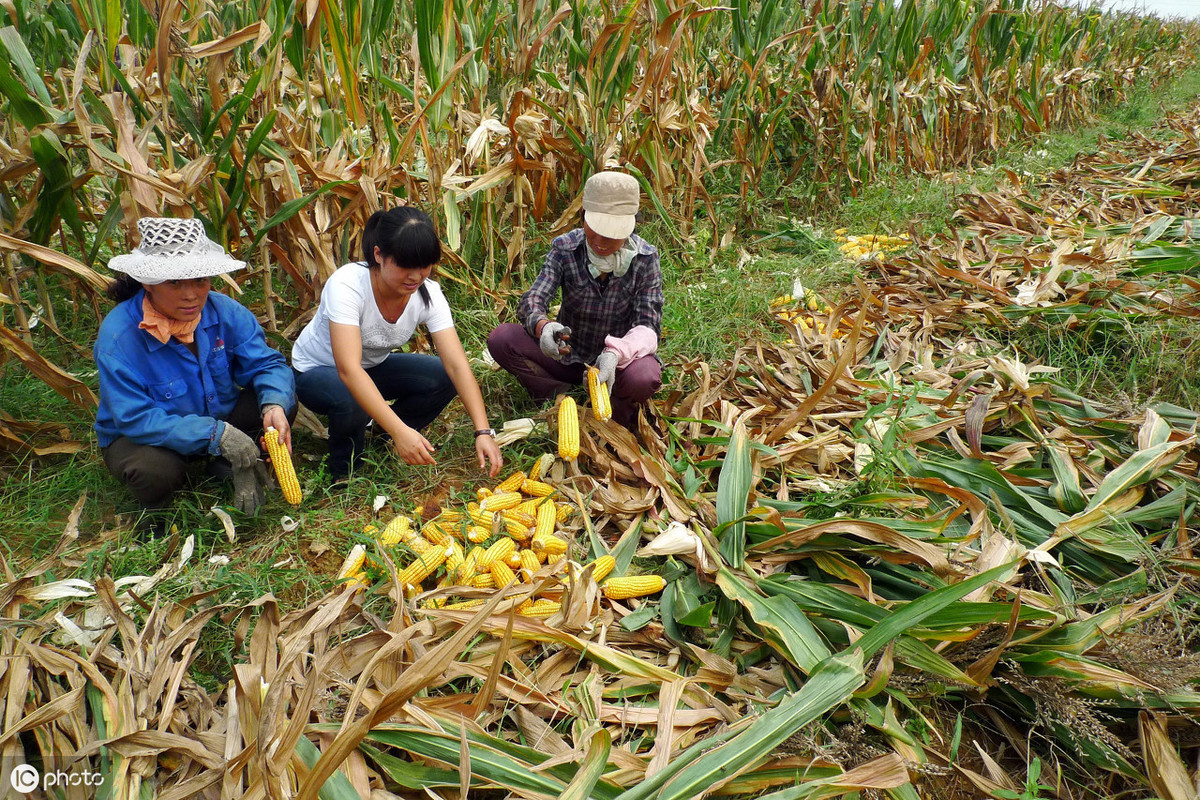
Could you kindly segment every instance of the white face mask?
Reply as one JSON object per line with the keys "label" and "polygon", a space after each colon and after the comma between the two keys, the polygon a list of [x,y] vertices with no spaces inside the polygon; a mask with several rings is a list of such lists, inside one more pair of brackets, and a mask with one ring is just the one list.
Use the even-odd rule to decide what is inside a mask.
{"label": "white face mask", "polygon": [[589,269],[593,277],[597,278],[604,273],[611,273],[617,277],[621,277],[626,274],[634,257],[638,253],[631,237],[626,239],[621,248],[616,252],[610,255],[604,256],[597,254],[588,243],[587,250],[589,261]]}

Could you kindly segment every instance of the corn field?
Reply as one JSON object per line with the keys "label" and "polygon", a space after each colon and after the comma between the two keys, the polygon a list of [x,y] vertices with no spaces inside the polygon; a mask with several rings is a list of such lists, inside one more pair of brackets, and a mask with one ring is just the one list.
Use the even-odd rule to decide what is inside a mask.
{"label": "corn field", "polygon": [[[499,519],[475,542],[471,511],[407,495],[380,507],[342,583],[312,604],[290,611],[273,595],[219,603],[203,588],[173,601],[156,594],[199,556],[194,537],[152,575],[64,579],[64,565],[80,563],[80,498],[51,554],[7,572],[0,590],[0,757],[98,774],[99,787],[62,787],[61,798],[672,798],[1147,798],[1194,800],[1200,790],[1200,690],[1196,412],[1165,403],[1133,410],[1099,403],[1014,346],[1032,330],[1109,331],[1199,317],[1200,111],[1163,120],[1162,135],[1111,143],[1033,188],[1015,174],[994,192],[965,194],[954,231],[932,238],[839,232],[858,276],[837,295],[803,289],[765,302],[773,324],[723,363],[686,362],[635,435],[580,408],[578,457],[514,465],[544,480],[561,514],[552,524],[564,550],[489,586],[421,555],[450,536],[464,548],[517,537]],[[288,339],[308,317],[323,279],[353,252],[352,233],[372,209],[404,199],[434,210],[452,254],[443,274],[504,305],[546,235],[573,220],[583,179],[611,163],[635,173],[668,231],[710,225],[711,194],[731,189],[748,209],[775,176],[830,192],[852,191],[886,163],[932,172],[985,160],[1002,143],[1085,118],[1145,74],[1168,77],[1192,61],[1200,35],[1196,27],[1019,2],[749,4],[466,2],[230,3],[12,2],[1,34],[0,89],[6,100],[0,246],[6,254],[5,351],[83,408],[94,402],[87,384],[39,356],[35,345],[100,315],[105,258],[130,246],[131,221],[147,213],[192,215],[253,268],[240,286],[270,328]],[[213,688],[191,670],[213,625],[231,628],[231,679]],[[69,452],[54,425],[0,419],[6,447]],[[650,597],[605,590],[596,568],[604,558],[610,581],[657,575]],[[549,615],[524,615],[536,598]],[[556,429],[555,409],[535,420]]]}

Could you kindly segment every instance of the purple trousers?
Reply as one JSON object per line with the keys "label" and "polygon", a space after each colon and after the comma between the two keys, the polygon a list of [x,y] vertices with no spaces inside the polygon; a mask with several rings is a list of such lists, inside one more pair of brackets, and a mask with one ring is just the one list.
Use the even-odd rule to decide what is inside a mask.
{"label": "purple trousers", "polygon": [[[488,350],[499,365],[515,376],[534,398],[547,399],[585,381],[586,364],[564,364],[548,357],[542,352],[537,341],[529,335],[520,324],[505,323],[498,326],[488,337]],[[636,427],[638,409],[661,387],[661,364],[653,354],[635,359],[622,369],[618,369],[611,391],[613,419],[631,431]]]}

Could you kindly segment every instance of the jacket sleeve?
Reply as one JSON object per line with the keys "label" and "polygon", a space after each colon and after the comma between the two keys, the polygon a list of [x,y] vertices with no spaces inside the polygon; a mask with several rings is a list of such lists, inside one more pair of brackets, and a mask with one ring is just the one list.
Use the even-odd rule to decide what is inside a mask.
{"label": "jacket sleeve", "polygon": [[529,335],[536,338],[537,334],[536,328],[540,321],[548,318],[548,310],[560,286],[564,267],[563,254],[558,247],[552,247],[547,254],[542,270],[529,289],[521,298],[518,308],[518,316]]}
{"label": "jacket sleeve", "polygon": [[219,442],[224,423],[211,416],[173,414],[161,405],[177,393],[181,395],[188,389],[181,380],[163,384],[152,384],[116,353],[99,351],[96,359],[101,397],[111,410],[114,418],[120,421],[120,434],[139,444],[162,447],[184,454],[219,454]]}
{"label": "jacket sleeve", "polygon": [[282,354],[267,344],[264,331],[250,311],[234,301],[229,307],[228,331],[226,337],[228,351],[231,356],[231,375],[237,385],[255,390],[260,409],[270,404],[278,405],[289,411],[296,406],[294,378],[291,368]]}

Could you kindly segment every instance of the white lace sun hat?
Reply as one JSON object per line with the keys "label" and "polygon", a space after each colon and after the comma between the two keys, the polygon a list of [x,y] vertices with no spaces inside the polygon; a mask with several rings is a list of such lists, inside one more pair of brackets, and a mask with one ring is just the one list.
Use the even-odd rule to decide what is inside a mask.
{"label": "white lace sun hat", "polygon": [[210,277],[242,269],[247,263],[230,257],[221,246],[206,236],[202,222],[196,219],[154,218],[148,217],[137,220],[141,244],[129,254],[115,256],[108,262],[111,270],[124,273],[144,284],[157,284],[170,280],[183,280]]}

